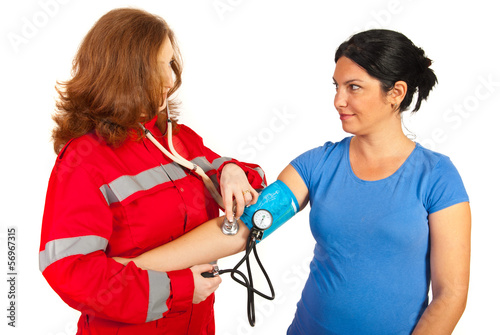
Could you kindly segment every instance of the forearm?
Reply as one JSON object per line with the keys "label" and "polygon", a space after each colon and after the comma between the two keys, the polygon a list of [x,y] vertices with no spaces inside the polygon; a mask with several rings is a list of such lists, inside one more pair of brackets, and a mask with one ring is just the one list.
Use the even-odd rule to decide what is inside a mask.
{"label": "forearm", "polygon": [[453,330],[461,317],[465,309],[467,297],[467,293],[449,295],[448,297],[438,297],[432,300],[422,316],[412,334],[413,335],[447,335],[452,334]]}
{"label": "forearm", "polygon": [[221,226],[223,221],[223,217],[219,217],[211,220],[203,224],[173,241],[151,250],[133,259],[134,263],[139,267],[145,269],[165,272],[188,268],[194,265],[208,263],[213,261],[236,253],[243,250],[249,233],[248,229],[244,224],[240,222],[240,230],[236,235],[232,236],[224,235],[221,231]]}

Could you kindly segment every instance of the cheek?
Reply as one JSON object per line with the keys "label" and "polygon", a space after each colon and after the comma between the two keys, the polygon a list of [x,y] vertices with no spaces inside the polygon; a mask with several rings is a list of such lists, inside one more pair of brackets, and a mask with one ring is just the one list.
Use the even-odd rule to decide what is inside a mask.
{"label": "cheek", "polygon": [[162,68],[160,72],[160,77],[162,81],[165,81],[167,78],[167,73],[165,68]]}
{"label": "cheek", "polygon": [[349,101],[348,99],[348,104],[353,112],[359,114],[369,114],[371,109],[371,101],[365,97],[360,96],[356,96],[354,97],[350,97]]}
{"label": "cheek", "polygon": [[371,95],[363,98],[358,101],[358,105],[363,106],[365,112],[367,112],[371,114],[379,114],[385,112],[387,108],[387,105],[380,96],[376,95]]}
{"label": "cheek", "polygon": [[175,80],[176,78],[172,68],[169,66],[162,68],[161,73],[161,80],[162,80],[164,85],[169,85],[176,81]]}

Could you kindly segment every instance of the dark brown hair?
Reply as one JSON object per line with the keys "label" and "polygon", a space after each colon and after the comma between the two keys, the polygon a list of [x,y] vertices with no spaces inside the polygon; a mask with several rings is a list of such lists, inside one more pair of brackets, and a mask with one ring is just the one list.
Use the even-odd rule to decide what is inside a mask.
{"label": "dark brown hair", "polygon": [[379,80],[385,93],[390,91],[399,80],[407,82],[407,93],[399,107],[399,112],[403,112],[410,107],[414,94],[418,92],[417,100],[413,112],[418,111],[423,100],[426,100],[431,90],[437,83],[437,78],[430,66],[432,62],[420,47],[415,46],[406,36],[396,31],[381,29],[374,29],[355,34],[348,40],[340,45],[335,54],[335,63],[340,57],[344,56],[350,59],[366,70],[369,75]]}
{"label": "dark brown hair", "polygon": [[177,104],[169,98],[181,86],[182,63],[174,34],[162,18],[139,9],[123,8],[113,10],[104,15],[95,23],[82,42],[73,62],[72,78],[65,82],[58,82],[56,88],[59,98],[56,104],[56,114],[52,117],[57,124],[52,133],[55,153],[58,153],[69,140],[93,131],[109,145],[115,147],[120,145],[132,132],[140,133],[138,122],[150,120],[158,115],[157,125],[164,131],[167,117],[166,110],[157,111],[162,104],[163,84],[161,79],[158,58],[161,47],[168,37],[175,52],[171,66],[175,76],[174,86],[168,91],[170,112],[175,126]]}

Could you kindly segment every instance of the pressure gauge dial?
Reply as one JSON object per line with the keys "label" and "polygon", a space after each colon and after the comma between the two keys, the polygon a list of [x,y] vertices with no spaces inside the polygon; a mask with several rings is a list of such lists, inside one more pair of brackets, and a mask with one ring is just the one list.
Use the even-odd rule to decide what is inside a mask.
{"label": "pressure gauge dial", "polygon": [[272,224],[273,220],[272,214],[267,210],[263,209],[258,209],[254,214],[252,218],[253,223],[254,227],[255,227],[261,230],[265,230],[269,228]]}

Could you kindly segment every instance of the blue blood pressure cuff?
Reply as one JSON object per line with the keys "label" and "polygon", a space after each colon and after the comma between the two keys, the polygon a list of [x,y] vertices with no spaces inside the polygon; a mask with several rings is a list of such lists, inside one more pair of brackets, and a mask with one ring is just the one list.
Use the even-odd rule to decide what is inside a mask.
{"label": "blue blood pressure cuff", "polygon": [[270,212],[273,218],[272,224],[268,229],[264,230],[262,240],[282,225],[297,213],[299,209],[298,202],[296,198],[292,192],[284,182],[278,180],[266,187],[260,194],[256,204],[250,206],[245,209],[243,214],[240,219],[249,229],[253,229],[253,224],[252,219],[255,212],[261,209],[264,209]]}

